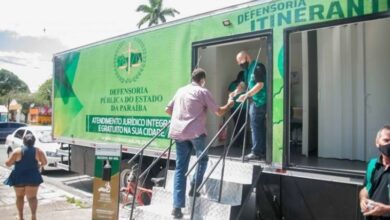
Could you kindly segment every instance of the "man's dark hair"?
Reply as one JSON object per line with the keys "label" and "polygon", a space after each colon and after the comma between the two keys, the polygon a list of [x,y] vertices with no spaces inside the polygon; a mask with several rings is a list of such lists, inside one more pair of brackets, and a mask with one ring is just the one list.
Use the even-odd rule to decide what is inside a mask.
{"label": "man's dark hair", "polygon": [[206,75],[205,70],[204,70],[200,68],[197,68],[193,70],[192,75],[192,81],[197,82],[195,83],[199,83],[201,79],[205,79],[206,77]]}
{"label": "man's dark hair", "polygon": [[35,142],[35,137],[31,134],[26,134],[23,138],[23,144],[28,147],[30,147],[34,146]]}

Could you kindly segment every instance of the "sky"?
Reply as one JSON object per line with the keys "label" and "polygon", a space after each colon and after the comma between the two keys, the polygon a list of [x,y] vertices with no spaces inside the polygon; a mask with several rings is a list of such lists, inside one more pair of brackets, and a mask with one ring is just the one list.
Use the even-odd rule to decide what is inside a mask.
{"label": "sky", "polygon": [[[137,30],[137,23],[143,17],[142,13],[136,12],[136,8],[141,4],[148,4],[149,0],[33,0],[13,0],[2,2],[0,17],[0,69],[6,69],[14,73],[27,84],[32,92],[36,91],[40,85],[52,76],[52,54],[59,52],[119,35]],[[163,0],[163,8],[174,8],[181,13],[174,17],[167,17],[168,21],[174,20],[214,10],[249,1],[250,0],[198,0],[194,1],[184,0]]]}

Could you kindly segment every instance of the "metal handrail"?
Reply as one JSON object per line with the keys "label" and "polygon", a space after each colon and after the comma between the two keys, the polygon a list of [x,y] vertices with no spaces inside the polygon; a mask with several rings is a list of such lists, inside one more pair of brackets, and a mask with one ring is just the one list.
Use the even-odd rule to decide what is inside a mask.
{"label": "metal handrail", "polygon": [[142,153],[143,155],[143,151],[158,137],[165,129],[169,127],[170,123],[169,121],[158,133],[149,140],[149,142],[144,145],[128,162],[128,164],[132,163],[136,158],[138,156]]}
{"label": "metal handrail", "polygon": [[[224,161],[222,166],[221,179],[219,195],[218,203],[221,199],[222,189],[222,184],[224,176],[225,159],[229,152],[230,148],[244,129],[244,127],[246,131],[247,119],[240,129],[238,133],[233,137],[231,139],[227,147],[224,148],[224,152],[220,157],[216,164],[215,164],[211,170],[207,175],[202,182],[198,188],[196,185],[196,179],[195,181],[193,197],[192,209],[191,212],[191,220],[194,218],[194,214],[196,199],[196,195],[204,185],[216,168],[222,159]],[[187,172],[185,175],[187,177],[198,164],[202,158],[206,155],[206,153],[211,146],[219,135],[232,119],[237,112],[239,111],[241,115],[241,112],[244,104],[248,102],[248,100],[245,100],[245,102],[240,103],[239,107],[237,108],[225,122],[218,132],[215,135],[197,159],[196,161]],[[237,126],[237,124],[236,123],[233,133],[233,135]],[[195,173],[195,177],[197,176]],[[244,139],[245,141],[245,136]]]}
{"label": "metal handrail", "polygon": [[[139,178],[143,178],[156,164],[160,159],[162,159],[166,152],[168,151],[168,160],[169,162],[170,154],[171,153],[169,153],[174,143],[171,138],[169,147],[164,150],[160,155],[160,156],[155,159],[149,166],[150,167],[146,168],[142,174],[141,173]],[[168,167],[167,168],[168,170]]]}
{"label": "metal handrail", "polygon": [[[160,129],[160,131],[156,134],[131,158],[128,162],[128,164],[132,163],[139,155],[139,159],[138,161],[139,167],[137,170],[137,172],[135,182],[135,186],[132,201],[131,210],[129,219],[132,220],[133,218],[133,214],[135,205],[135,201],[137,196],[138,190],[139,180],[141,177],[140,170],[141,170],[144,153],[145,149],[150,146],[151,143],[156,140],[159,135],[166,129],[169,127],[170,123],[168,122],[164,127]],[[169,153],[167,163],[169,163],[171,149],[172,143],[172,139],[170,142],[170,146],[168,147],[169,151]],[[158,157],[161,158],[163,154]]]}
{"label": "metal handrail", "polygon": [[[206,176],[202,182],[199,186],[198,189],[200,190],[204,185],[207,181],[218,165],[223,158],[226,158],[227,154],[227,153],[234,142],[238,137],[240,133],[244,130],[244,126],[246,126],[246,122],[245,122],[237,134],[232,140],[234,141],[230,142],[227,148],[228,150],[222,154]],[[221,183],[223,180],[223,176],[221,179]],[[218,196],[220,197],[220,195]],[[220,202],[220,198],[219,199]],[[223,174],[223,171],[222,172]]]}
{"label": "metal handrail", "polygon": [[[241,128],[240,129],[238,133],[237,133],[229,144],[226,151],[224,151],[224,154],[222,154],[214,165],[210,172],[208,174],[204,179],[201,184],[198,188],[201,189],[203,186],[207,181],[218,165],[221,161],[221,160],[225,160],[226,156],[227,156],[230,149],[233,144],[237,139],[240,134],[244,129],[247,123],[245,122]],[[223,181],[224,165],[223,163],[221,174],[221,184]],[[219,194],[219,200],[218,200],[220,203],[221,192]]]}
{"label": "metal handrail", "polygon": [[[202,188],[215,170],[219,163],[223,160],[220,185],[218,198],[218,202],[221,202],[221,197],[223,184],[224,174],[225,160],[228,154],[231,147],[243,130],[245,130],[246,132],[247,126],[247,115],[244,123],[237,133],[237,134],[232,136],[229,143],[227,147],[224,148],[224,153],[222,154],[206,176],[200,185],[194,190],[191,216],[191,220],[193,219],[195,203],[196,203],[196,194],[199,193]],[[251,185],[248,195],[246,196],[242,205],[235,219],[235,220],[239,220],[245,206],[246,206],[250,199],[251,193],[256,186],[262,174],[262,168],[261,170],[256,177]],[[233,135],[237,126],[237,123],[233,131]],[[237,110],[232,114],[233,115],[235,114]],[[245,148],[245,143],[242,147]],[[244,143],[246,138],[244,136]],[[242,108],[242,106],[239,106],[239,108]],[[240,114],[241,114],[241,110],[240,109]],[[248,114],[248,109],[247,112]]]}
{"label": "metal handrail", "polygon": [[216,139],[225,128],[232,119],[233,117],[238,111],[242,106],[244,102],[239,105],[239,106],[231,115],[225,122],[221,128],[218,131],[206,147],[199,156],[195,162],[188,170],[185,175],[187,178],[192,171],[203,157],[204,157],[206,153],[214,142],[215,142]]}

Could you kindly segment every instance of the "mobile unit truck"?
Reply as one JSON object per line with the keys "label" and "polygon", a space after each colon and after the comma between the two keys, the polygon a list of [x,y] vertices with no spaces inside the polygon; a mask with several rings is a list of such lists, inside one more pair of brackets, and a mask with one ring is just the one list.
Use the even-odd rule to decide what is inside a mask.
{"label": "mobile unit truck", "polygon": [[[165,113],[165,107],[179,87],[189,83],[191,71],[198,65],[207,71],[207,86],[219,104],[225,103],[227,96],[227,87],[240,70],[235,60],[238,51],[247,50],[254,59],[260,50],[258,60],[266,66],[267,74],[266,161],[248,163],[262,168],[262,173],[253,192],[255,199],[249,200],[258,211],[253,210],[253,215],[265,219],[363,219],[360,212],[358,194],[362,186],[367,161],[378,155],[374,145],[376,131],[385,123],[390,121],[388,96],[390,77],[390,43],[390,0],[341,0],[337,1],[301,0],[280,0],[276,1],[254,1],[152,27],[59,53],[54,55],[54,90],[53,132],[56,139],[71,146],[69,169],[91,175],[93,170],[94,146],[99,142],[121,143],[124,161],[130,158],[171,120]],[[164,130],[145,152],[144,164],[151,163],[169,143],[168,131]],[[207,125],[209,140],[215,135],[224,119],[209,115]],[[221,139],[214,142],[210,152],[211,157],[220,155],[226,140]],[[228,157],[240,164],[241,148],[233,145]],[[229,168],[224,171],[228,176]]]}

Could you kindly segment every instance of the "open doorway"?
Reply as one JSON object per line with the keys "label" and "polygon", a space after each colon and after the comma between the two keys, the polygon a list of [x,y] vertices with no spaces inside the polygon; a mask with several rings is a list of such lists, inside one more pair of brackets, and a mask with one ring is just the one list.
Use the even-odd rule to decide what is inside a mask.
{"label": "open doorway", "polygon": [[325,27],[294,31],[288,34],[289,52],[288,56],[289,110],[289,166],[310,167],[318,169],[337,170],[350,173],[364,173],[366,162],[379,154],[375,146],[376,132],[385,124],[390,122],[388,95],[390,91],[388,84],[390,78],[389,69],[390,45],[387,41],[390,37],[390,18],[386,18]]}
{"label": "open doorway", "polygon": [[[229,85],[236,80],[239,73],[242,69],[237,65],[236,58],[237,53],[243,50],[247,51],[253,60],[257,60],[265,65],[267,72],[267,78],[270,73],[271,58],[270,45],[271,39],[271,34],[253,36],[242,36],[235,38],[229,37],[229,39],[220,39],[203,42],[194,43],[194,60],[193,58],[194,67],[197,65],[206,70],[206,86],[211,92],[217,104],[221,105],[226,103],[229,93]],[[222,124],[229,118],[230,114],[227,114],[223,117],[217,117],[209,111],[207,119],[207,127],[208,137],[207,142],[208,144],[218,131]],[[228,144],[232,135],[235,124],[233,119],[229,124],[226,137],[218,137],[213,144],[209,152],[210,155],[220,155],[223,151],[223,147]],[[242,156],[243,141],[233,143],[229,153],[230,157],[238,158]],[[247,133],[241,138],[246,138],[245,153],[249,153],[251,146],[251,139],[249,122],[248,121]],[[246,110],[241,113],[245,117]]]}

